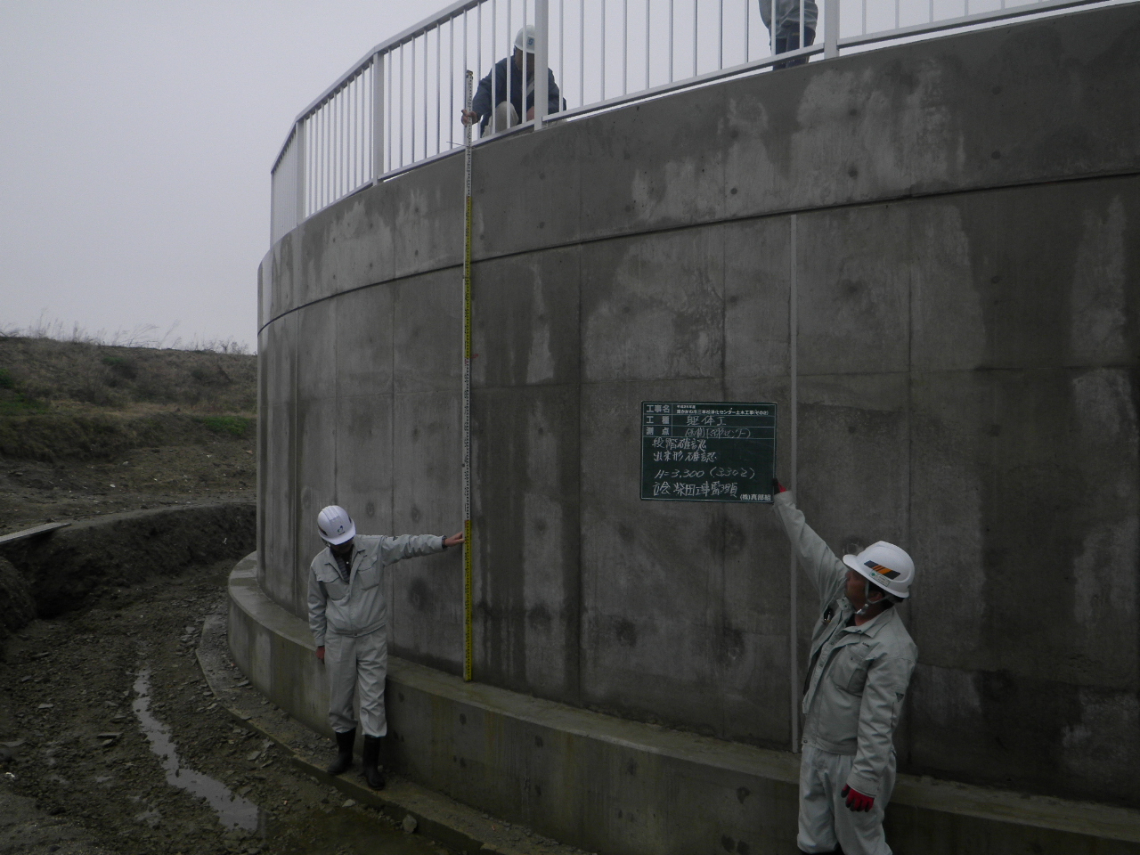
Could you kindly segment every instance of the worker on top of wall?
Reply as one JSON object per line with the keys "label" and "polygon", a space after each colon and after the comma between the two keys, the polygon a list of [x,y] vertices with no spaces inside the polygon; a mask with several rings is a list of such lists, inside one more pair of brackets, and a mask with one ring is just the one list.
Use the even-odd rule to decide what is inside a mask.
{"label": "worker on top of wall", "polygon": [[883,815],[895,783],[896,759],[892,740],[918,651],[893,604],[908,597],[915,566],[906,551],[883,540],[840,560],[805,522],[804,515],[795,507],[793,495],[776,482],[774,507],[801,564],[820,594],[820,617],[813,632],[802,708],[805,716],[800,777],[798,846],[805,853],[836,852],[839,845],[844,855],[891,855],[882,828]]}
{"label": "worker on top of wall", "polygon": [[[763,22],[769,30],[774,54],[780,54],[801,48],[811,46],[814,42],[818,18],[818,9],[815,0],[759,0],[760,13]],[[805,55],[772,64],[774,70],[801,65],[809,61]],[[801,1],[803,24],[803,45],[800,42]],[[773,26],[773,11],[775,19],[775,26]]]}
{"label": "worker on top of wall", "polygon": [[387,658],[386,628],[387,608],[384,595],[385,569],[401,559],[432,554],[464,542],[463,532],[446,537],[435,535],[370,536],[356,534],[355,525],[345,509],[336,505],[322,508],[317,519],[320,536],[327,545],[311,562],[308,590],[309,622],[317,647],[317,659],[326,665],[329,681],[329,720],[335,735],[339,756],[326,770],[333,776],[350,768],[357,724],[353,712],[354,694],[359,691],[360,717],[364,730],[363,771],[369,787],[381,789],[385,781],[378,764],[381,738],[387,734],[384,694]]}
{"label": "worker on top of wall", "polygon": [[[473,110],[461,110],[461,120],[465,126],[479,119],[481,135],[487,135],[489,123],[493,134],[521,123],[520,117],[523,113],[523,69],[524,55],[526,64],[525,113],[527,121],[534,119],[535,79],[535,30],[533,25],[528,25],[517,32],[513,56],[500,60],[480,83],[472,102]],[[563,103],[552,71],[548,67],[548,114],[557,113]]]}

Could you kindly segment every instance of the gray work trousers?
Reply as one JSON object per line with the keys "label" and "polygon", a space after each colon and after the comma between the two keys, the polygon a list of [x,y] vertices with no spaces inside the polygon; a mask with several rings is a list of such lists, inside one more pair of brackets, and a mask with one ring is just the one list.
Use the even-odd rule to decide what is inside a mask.
{"label": "gray work trousers", "polygon": [[895,778],[896,758],[892,750],[872,811],[856,812],[846,808],[846,798],[841,795],[854,762],[854,756],[831,753],[805,743],[803,749],[800,774],[798,847],[805,853],[819,853],[832,852],[840,845],[845,855],[891,855],[892,849],[887,845],[882,825],[885,808],[892,794]]}
{"label": "gray work trousers", "polygon": [[329,681],[329,722],[334,732],[346,732],[356,728],[357,722],[354,713],[354,699],[359,698],[360,720],[365,736],[386,737],[387,729],[384,693],[387,661],[386,626],[376,631],[360,637],[344,636],[329,632],[325,640],[325,664]]}

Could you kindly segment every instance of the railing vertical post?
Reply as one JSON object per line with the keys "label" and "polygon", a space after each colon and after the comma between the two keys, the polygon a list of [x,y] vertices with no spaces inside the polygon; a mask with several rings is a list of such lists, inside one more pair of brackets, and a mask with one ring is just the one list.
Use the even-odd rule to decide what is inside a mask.
{"label": "railing vertical post", "polygon": [[399,157],[399,166],[403,168],[404,162],[404,121],[405,111],[405,90],[406,82],[404,52],[405,44],[399,45],[399,69],[400,73],[399,92],[399,126],[398,135]]}
{"label": "railing vertical post", "polygon": [[[490,130],[492,134],[498,132],[497,119],[496,100],[498,96],[497,79],[496,43],[497,35],[497,8],[498,0],[491,0],[491,28],[490,51],[492,58],[491,76],[492,80],[491,89],[491,103]],[[509,63],[507,69],[508,76],[507,83],[507,100],[510,101],[510,86]]]}
{"label": "railing vertical post", "polygon": [[348,90],[347,86],[337,94],[336,99],[339,106],[338,113],[339,117],[338,130],[340,142],[338,155],[342,162],[341,167],[338,172],[338,186],[336,190],[336,198],[343,196],[348,190],[350,186],[348,171],[349,142],[351,133],[351,116],[350,103],[348,99]]}
{"label": "railing vertical post", "polygon": [[437,139],[436,153],[439,154],[442,150],[442,139],[443,119],[442,96],[443,82],[441,76],[441,33],[443,25],[442,22],[437,26],[436,33],[436,76],[435,80],[436,86],[437,110],[436,109]]}
{"label": "railing vertical post", "polygon": [[372,126],[372,178],[374,182],[378,182],[384,173],[385,121],[385,90],[384,55],[379,52],[373,55],[372,69],[373,73]]}
{"label": "railing vertical post", "polygon": [[600,80],[601,88],[601,96],[600,100],[605,101],[606,85],[606,32],[607,28],[606,11],[606,4],[605,0],[601,0],[600,19],[600,34],[599,38],[600,44],[601,70]]}
{"label": "railing vertical post", "polygon": [[585,39],[585,0],[581,0],[579,7],[579,81],[580,105],[584,106],[586,102],[585,98],[584,79],[585,81],[584,68],[585,53],[584,49]]}
{"label": "railing vertical post", "polygon": [[305,139],[306,126],[307,120],[303,119],[297,122],[295,126],[296,186],[296,215],[294,226],[298,225],[305,219],[306,195],[306,184],[307,178],[306,171],[307,149]]}
{"label": "railing vertical post", "polygon": [[693,9],[693,47],[694,51],[693,58],[693,67],[692,76],[696,77],[698,73],[698,44],[699,22],[699,12],[697,0],[694,0]]}
{"label": "railing vertical post", "polygon": [[[528,64],[525,60],[525,53],[521,71],[521,77],[520,106],[522,111],[520,115],[520,123],[528,121],[526,104],[528,91],[533,91],[537,100],[537,91],[534,87],[536,83],[528,77]],[[522,1],[522,30],[525,32],[528,25],[526,0]],[[512,4],[509,0],[508,13]]]}
{"label": "railing vertical post", "polygon": [[669,47],[669,75],[668,80],[671,84],[674,79],[674,11],[673,0],[670,0],[668,37]]}
{"label": "railing vertical post", "polygon": [[718,70],[723,69],[724,27],[724,2],[721,0],[719,7],[718,22]]}
{"label": "railing vertical post", "polygon": [[[409,118],[409,126],[411,135],[410,144],[410,158],[411,162],[415,162],[416,158],[416,143],[415,139],[416,133],[416,42],[414,38],[410,40],[411,50],[410,64],[411,72],[411,83],[409,93],[409,99],[411,106],[411,114]],[[426,140],[425,142],[425,153],[426,151]]]}
{"label": "railing vertical post", "polygon": [[750,15],[751,3],[745,3],[745,21],[744,34],[745,50],[744,54],[746,63],[751,61],[750,51],[751,21]]}
{"label": "railing vertical post", "polygon": [[622,57],[622,96],[626,95],[628,91],[628,0],[623,0]]}
{"label": "railing vertical post", "polygon": [[646,79],[645,88],[647,89],[651,88],[651,73],[650,54],[651,50],[650,29],[650,9],[649,0],[646,0],[645,15],[646,26],[645,41],[645,63]]}
{"label": "railing vertical post", "polygon": [[824,0],[825,28],[825,42],[824,59],[831,59],[838,56],[838,40],[840,25],[840,0]]}
{"label": "railing vertical post", "polygon": [[549,15],[548,0],[535,0],[535,29],[536,33],[535,54],[535,89],[534,112],[535,130],[541,129],[548,111],[549,91],[549,74],[547,70],[549,66]]}
{"label": "railing vertical post", "polygon": [[276,242],[276,237],[279,227],[279,221],[281,216],[278,205],[279,194],[277,169],[272,169],[270,176],[271,213],[270,224],[270,247]]}

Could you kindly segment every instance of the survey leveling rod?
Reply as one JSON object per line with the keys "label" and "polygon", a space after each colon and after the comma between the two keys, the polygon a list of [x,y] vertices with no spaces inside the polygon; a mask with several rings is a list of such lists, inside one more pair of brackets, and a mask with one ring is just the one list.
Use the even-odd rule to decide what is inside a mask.
{"label": "survey leveling rod", "polygon": [[[464,298],[463,317],[464,356],[462,402],[462,450],[464,541],[463,556],[464,590],[464,660],[463,675],[465,682],[473,679],[473,643],[472,624],[473,602],[471,486],[471,371],[472,349],[472,283],[471,268],[472,246],[472,125],[468,122],[465,126],[465,199],[463,285]],[[473,72],[467,69],[465,84],[465,109],[469,115],[472,107]]]}

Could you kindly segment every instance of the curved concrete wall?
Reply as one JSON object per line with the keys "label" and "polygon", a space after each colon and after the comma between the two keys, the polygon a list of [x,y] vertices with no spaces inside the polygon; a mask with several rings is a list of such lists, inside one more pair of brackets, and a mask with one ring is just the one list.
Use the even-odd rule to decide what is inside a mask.
{"label": "curved concrete wall", "polygon": [[[765,508],[639,502],[638,407],[641,400],[772,400],[780,404],[782,451],[790,435],[791,298],[797,307],[799,502],[834,549],[883,538],[907,545],[920,568],[914,599],[902,612],[921,651],[898,745],[903,770],[1069,796],[1138,804],[1132,784],[1140,756],[1140,435],[1137,424],[1140,271],[1140,9],[1135,4],[1024,23],[724,83],[479,146],[474,157],[475,230],[474,503],[476,679],[493,686],[763,747],[789,745],[789,547]],[[363,532],[448,532],[462,523],[460,448],[462,159],[456,156],[401,175],[314,216],[271,249],[260,269],[261,453],[258,581],[267,596],[302,616],[308,559],[320,548],[312,520],[324,503],[346,504]],[[463,659],[461,557],[452,552],[398,566],[388,581],[394,654],[455,674]],[[801,577],[798,618],[800,667],[815,614]]]}

